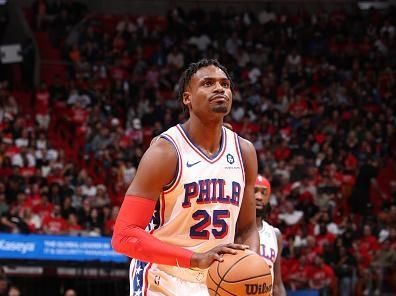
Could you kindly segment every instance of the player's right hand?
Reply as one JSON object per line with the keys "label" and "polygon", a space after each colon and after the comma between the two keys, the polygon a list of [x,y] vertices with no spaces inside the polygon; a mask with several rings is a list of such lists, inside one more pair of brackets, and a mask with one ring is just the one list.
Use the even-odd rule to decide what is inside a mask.
{"label": "player's right hand", "polygon": [[222,256],[224,254],[237,254],[237,250],[245,250],[249,248],[249,246],[245,245],[231,243],[229,244],[221,245],[217,246],[210,250],[206,252],[202,253],[193,253],[191,260],[191,267],[194,268],[206,269],[214,262],[212,261],[217,261],[221,262],[224,260]]}

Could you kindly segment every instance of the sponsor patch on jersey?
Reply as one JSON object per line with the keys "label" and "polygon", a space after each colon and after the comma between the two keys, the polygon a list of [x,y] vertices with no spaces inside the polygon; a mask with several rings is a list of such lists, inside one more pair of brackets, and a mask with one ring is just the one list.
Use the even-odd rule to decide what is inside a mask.
{"label": "sponsor patch on jersey", "polygon": [[234,157],[229,152],[226,156],[227,160],[228,163],[232,165],[235,161]]}

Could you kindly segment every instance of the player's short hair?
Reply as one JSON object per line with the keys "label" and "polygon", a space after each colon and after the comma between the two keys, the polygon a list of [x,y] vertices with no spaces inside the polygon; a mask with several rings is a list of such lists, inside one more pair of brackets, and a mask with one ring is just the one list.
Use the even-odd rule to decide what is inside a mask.
{"label": "player's short hair", "polygon": [[219,63],[216,59],[202,59],[195,63],[191,63],[188,67],[182,74],[180,79],[178,83],[178,89],[177,98],[181,103],[182,105],[183,99],[183,94],[185,90],[190,82],[192,77],[199,69],[213,65],[214,66],[222,70],[230,81],[231,85],[231,89],[233,89],[233,85],[231,77],[227,70],[227,68]]}

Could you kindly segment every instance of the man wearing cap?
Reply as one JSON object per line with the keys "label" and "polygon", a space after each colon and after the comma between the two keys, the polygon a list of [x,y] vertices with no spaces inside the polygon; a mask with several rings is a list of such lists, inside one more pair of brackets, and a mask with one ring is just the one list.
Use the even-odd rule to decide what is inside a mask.
{"label": "man wearing cap", "polygon": [[260,254],[270,267],[273,281],[273,291],[272,295],[277,296],[283,296],[287,294],[282,280],[281,271],[282,236],[278,228],[276,228],[264,221],[270,210],[269,199],[271,191],[271,186],[269,182],[265,177],[258,175],[255,184],[256,214],[256,221],[260,239]]}

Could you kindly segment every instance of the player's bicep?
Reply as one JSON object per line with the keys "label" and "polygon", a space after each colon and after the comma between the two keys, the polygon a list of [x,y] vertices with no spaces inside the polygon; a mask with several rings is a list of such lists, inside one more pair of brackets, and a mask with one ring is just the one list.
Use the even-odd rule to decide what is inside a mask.
{"label": "player's bicep", "polygon": [[177,154],[175,149],[171,143],[164,139],[157,139],[148,149],[143,156],[140,162],[135,176],[127,191],[126,195],[133,195],[156,200],[159,196],[164,186],[165,186],[171,182],[175,176],[177,165]]}

